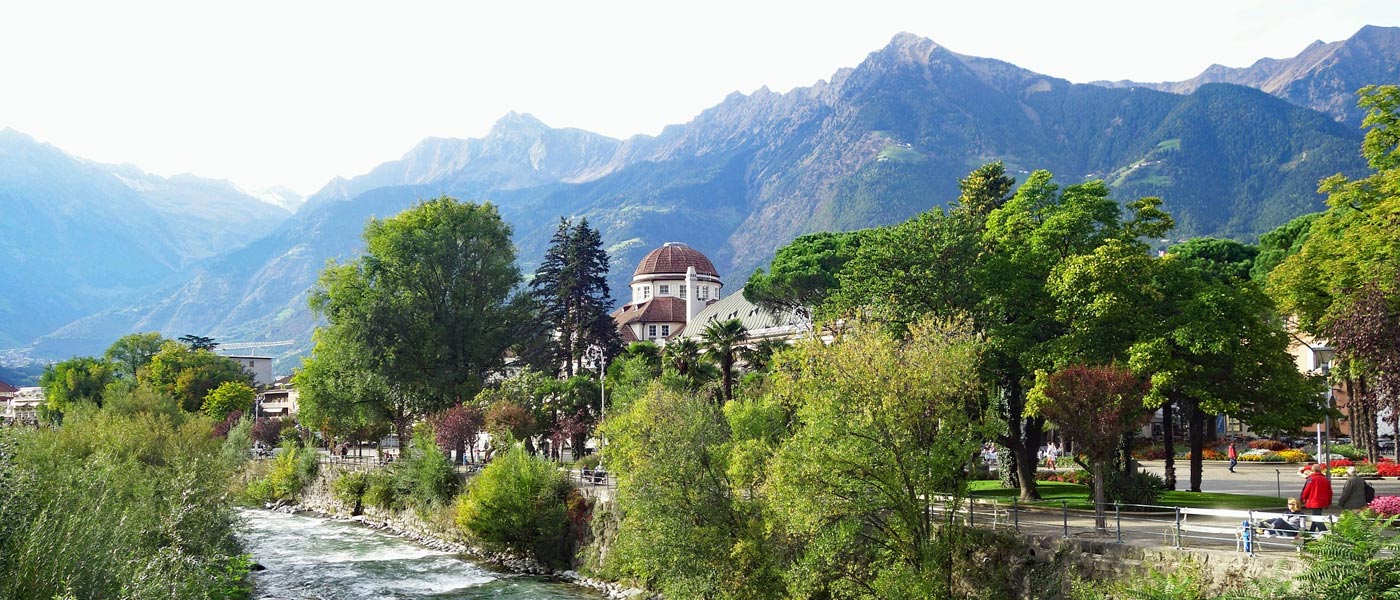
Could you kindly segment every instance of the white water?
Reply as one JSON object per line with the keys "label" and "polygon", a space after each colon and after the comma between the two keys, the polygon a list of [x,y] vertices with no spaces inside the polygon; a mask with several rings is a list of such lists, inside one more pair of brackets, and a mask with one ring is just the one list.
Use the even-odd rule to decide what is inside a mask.
{"label": "white water", "polygon": [[492,571],[452,554],[424,548],[402,538],[352,523],[260,510],[239,511],[245,522],[238,534],[254,561],[267,568],[254,574],[256,599],[314,599],[318,600],[425,599],[448,600],[486,598],[560,600],[595,599],[599,597],[578,587]]}

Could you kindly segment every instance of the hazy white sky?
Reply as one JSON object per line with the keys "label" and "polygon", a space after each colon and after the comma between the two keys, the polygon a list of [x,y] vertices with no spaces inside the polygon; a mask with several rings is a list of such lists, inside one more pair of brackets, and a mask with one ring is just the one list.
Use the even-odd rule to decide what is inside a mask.
{"label": "hazy white sky", "polygon": [[309,194],[335,175],[353,176],[400,155],[425,136],[480,137],[507,111],[529,112],[553,127],[577,127],[617,137],[657,133],[665,124],[682,123],[734,91],[750,92],[765,85],[779,92],[827,78],[838,68],[854,66],[901,30],[927,37],[959,53],[998,58],[1043,73],[1080,82],[1098,79],[1175,80],[1190,78],[1212,63],[1243,67],[1260,58],[1293,56],[1314,40],[1344,40],[1365,24],[1400,26],[1400,0],[1028,1],[969,2],[852,0],[845,2],[667,1],[375,2],[350,1],[88,2],[0,0],[0,122],[81,157],[106,162],[129,162],[162,176],[185,172],[230,179],[249,190],[280,183]]}

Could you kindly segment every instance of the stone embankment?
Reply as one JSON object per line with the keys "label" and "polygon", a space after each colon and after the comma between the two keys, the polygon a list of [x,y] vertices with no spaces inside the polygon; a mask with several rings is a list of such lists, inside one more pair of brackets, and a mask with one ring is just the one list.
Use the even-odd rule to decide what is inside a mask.
{"label": "stone embankment", "polygon": [[448,523],[439,523],[423,519],[412,510],[386,511],[366,507],[361,515],[351,515],[349,510],[330,493],[330,481],[339,475],[339,470],[323,468],[313,485],[303,491],[300,503],[280,503],[266,507],[275,511],[293,513],[308,513],[327,518],[357,523],[405,538],[430,549],[468,556],[480,562],[509,572],[558,580],[597,591],[612,600],[659,600],[660,596],[641,589],[613,582],[587,577],[573,570],[556,570],[529,559],[502,553],[492,552],[471,544]]}

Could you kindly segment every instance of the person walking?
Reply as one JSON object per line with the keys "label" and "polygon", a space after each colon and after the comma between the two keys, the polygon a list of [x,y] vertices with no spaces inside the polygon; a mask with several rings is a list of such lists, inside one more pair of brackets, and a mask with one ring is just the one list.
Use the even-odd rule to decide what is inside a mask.
{"label": "person walking", "polygon": [[[1310,510],[1312,515],[1319,516],[1323,515],[1323,510],[1331,506],[1333,497],[1331,482],[1323,473],[1324,466],[1319,464],[1314,466],[1311,473],[1306,480],[1300,495],[1304,508]],[[1309,530],[1313,532],[1321,532],[1327,530],[1326,524],[1319,520],[1313,521]]]}
{"label": "person walking", "polygon": [[1373,490],[1369,495],[1366,489],[1370,487],[1358,474],[1355,467],[1347,467],[1348,478],[1343,490],[1337,501],[1337,506],[1342,509],[1359,509],[1365,507],[1369,502],[1368,495],[1374,496]]}
{"label": "person walking", "polygon": [[1060,451],[1056,443],[1052,441],[1047,445],[1045,453],[1047,465],[1052,471],[1057,471],[1057,466],[1056,462]]}
{"label": "person walking", "polygon": [[1233,440],[1229,444],[1227,450],[1227,454],[1229,461],[1229,473],[1235,473],[1235,468],[1238,462],[1238,455],[1236,446]]}

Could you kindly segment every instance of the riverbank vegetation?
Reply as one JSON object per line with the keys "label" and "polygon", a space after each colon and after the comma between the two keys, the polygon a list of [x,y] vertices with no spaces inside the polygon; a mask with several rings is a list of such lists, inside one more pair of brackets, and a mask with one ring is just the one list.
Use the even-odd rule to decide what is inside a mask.
{"label": "riverbank vegetation", "polygon": [[190,598],[237,599],[250,597],[249,562],[233,536],[234,517],[227,500],[228,479],[247,457],[243,447],[224,453],[224,439],[211,434],[215,421],[183,410],[176,399],[152,390],[117,384],[99,396],[101,403],[80,401],[65,407],[62,427],[34,429],[0,428],[0,598]]}

